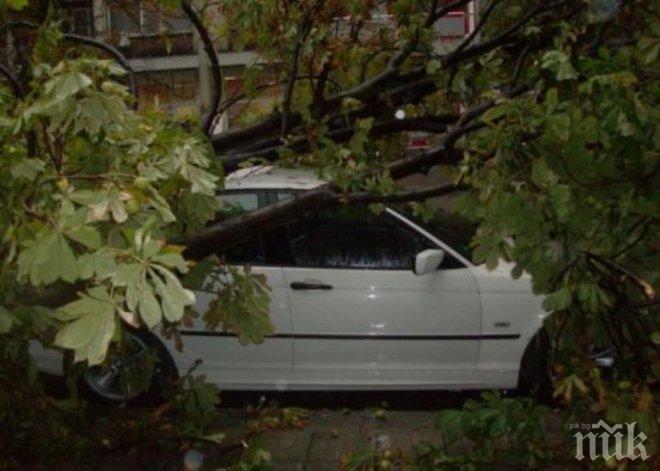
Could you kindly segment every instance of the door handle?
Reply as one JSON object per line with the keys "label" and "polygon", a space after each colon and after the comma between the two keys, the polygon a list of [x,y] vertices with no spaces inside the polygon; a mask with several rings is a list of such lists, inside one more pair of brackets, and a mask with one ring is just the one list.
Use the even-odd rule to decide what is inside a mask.
{"label": "door handle", "polygon": [[316,282],[292,282],[290,285],[291,288],[295,290],[331,290],[333,287],[330,285],[325,284]]}

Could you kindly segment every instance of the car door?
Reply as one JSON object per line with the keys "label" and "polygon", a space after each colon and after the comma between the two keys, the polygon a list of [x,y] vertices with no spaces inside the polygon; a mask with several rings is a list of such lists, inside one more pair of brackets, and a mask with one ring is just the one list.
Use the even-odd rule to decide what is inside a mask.
{"label": "car door", "polygon": [[[203,362],[200,368],[212,380],[226,388],[248,388],[276,387],[280,384],[285,384],[292,371],[292,354],[291,323],[288,301],[287,287],[283,275],[281,256],[281,248],[287,245],[285,229],[279,228],[261,235],[253,236],[223,250],[217,254],[229,264],[239,267],[250,266],[252,273],[265,275],[270,289],[270,317],[275,329],[274,335],[267,337],[262,344],[253,344],[241,345],[235,336],[226,332],[210,332],[205,329],[204,321],[200,318],[196,319],[193,326],[182,330],[185,348],[190,359],[200,358]],[[245,191],[241,193],[231,193],[231,203],[249,210],[259,208],[254,192]],[[201,313],[205,312],[208,305],[217,295],[216,288],[208,291],[196,291],[197,299],[196,309]],[[262,194],[258,196],[260,200],[265,201]]]}
{"label": "car door", "polygon": [[366,210],[356,209],[309,217],[290,225],[290,242],[295,266],[284,267],[284,277],[288,286],[294,337],[294,360],[296,375],[328,382],[348,381],[354,384],[380,382],[401,385],[406,382],[417,385],[422,377],[441,384],[443,380],[454,383],[461,371],[475,368],[478,356],[481,325],[480,303],[476,283],[468,268],[447,254],[444,263],[436,272],[421,276],[413,274],[414,255],[427,248],[439,248],[434,243],[398,220],[387,215],[377,216]]}

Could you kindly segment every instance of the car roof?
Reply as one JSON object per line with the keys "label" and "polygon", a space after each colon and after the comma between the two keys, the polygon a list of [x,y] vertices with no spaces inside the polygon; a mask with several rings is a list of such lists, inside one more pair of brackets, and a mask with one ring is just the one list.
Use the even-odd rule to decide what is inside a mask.
{"label": "car roof", "polygon": [[308,169],[290,169],[271,166],[254,166],[238,170],[228,175],[225,181],[225,189],[229,190],[250,189],[287,189],[306,190],[318,187],[326,182],[318,177],[315,171]]}

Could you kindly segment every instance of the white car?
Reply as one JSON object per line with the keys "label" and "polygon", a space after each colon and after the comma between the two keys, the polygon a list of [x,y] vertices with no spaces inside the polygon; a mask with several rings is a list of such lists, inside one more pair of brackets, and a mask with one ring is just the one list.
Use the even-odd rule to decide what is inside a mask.
{"label": "white car", "polygon": [[[351,390],[529,388],[542,384],[547,379],[547,339],[541,327],[546,316],[539,296],[533,295],[528,275],[515,280],[509,275],[512,265],[502,262],[494,272],[469,261],[465,241],[457,241],[450,230],[431,232],[400,212],[388,207],[379,215],[368,208],[342,208],[324,213],[307,214],[282,227],[263,233],[223,251],[229,263],[251,266],[254,272],[266,274],[271,290],[271,318],[277,332],[259,345],[242,346],[230,333],[207,331],[201,319],[192,327],[182,327],[184,350],[177,353],[172,342],[158,338],[156,333],[137,334],[139,344],[156,346],[161,358],[162,370],[185,372],[196,359],[203,360],[197,370],[224,390]],[[259,167],[240,170],[229,176],[220,200],[249,211],[280,201],[325,183],[308,171]],[[118,387],[122,363],[120,359],[108,366],[84,374],[86,384],[97,394],[107,399],[125,399],[128,393]],[[54,372],[61,370],[62,360],[41,355],[41,366]],[[197,291],[198,310],[202,313],[214,294]]]}

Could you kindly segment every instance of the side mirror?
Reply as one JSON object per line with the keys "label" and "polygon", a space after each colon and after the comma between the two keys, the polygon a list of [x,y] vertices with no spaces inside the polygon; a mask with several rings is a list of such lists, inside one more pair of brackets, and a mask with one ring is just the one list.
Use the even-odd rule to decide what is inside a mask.
{"label": "side mirror", "polygon": [[417,275],[422,275],[433,272],[440,266],[445,254],[444,250],[438,249],[428,249],[416,254],[414,273]]}

